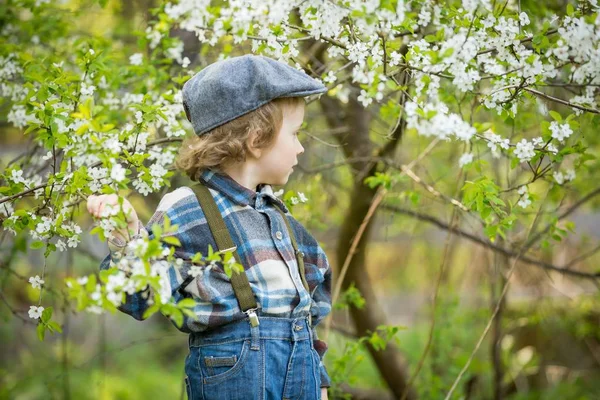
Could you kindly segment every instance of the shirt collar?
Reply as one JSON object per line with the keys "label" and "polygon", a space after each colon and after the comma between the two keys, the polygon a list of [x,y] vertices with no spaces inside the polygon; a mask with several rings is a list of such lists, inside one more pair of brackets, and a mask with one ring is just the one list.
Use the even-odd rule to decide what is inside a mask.
{"label": "shirt collar", "polygon": [[285,213],[290,212],[285,205],[279,198],[274,195],[271,184],[262,184],[258,185],[258,191],[251,190],[240,184],[227,174],[223,172],[204,169],[198,178],[208,186],[220,192],[237,204],[244,206],[250,205],[254,208],[259,208],[264,203],[266,198],[277,204]]}

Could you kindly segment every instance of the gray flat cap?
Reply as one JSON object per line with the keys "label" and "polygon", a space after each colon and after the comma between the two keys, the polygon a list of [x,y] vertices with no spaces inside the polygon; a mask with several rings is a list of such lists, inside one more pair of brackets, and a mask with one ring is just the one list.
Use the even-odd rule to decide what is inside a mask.
{"label": "gray flat cap", "polygon": [[211,64],[195,75],[185,83],[182,90],[183,104],[188,120],[192,123],[195,133],[199,136],[217,127],[254,110],[274,99],[284,97],[303,97],[326,92],[327,88],[319,81],[289,65],[261,55],[244,55],[223,60]]}

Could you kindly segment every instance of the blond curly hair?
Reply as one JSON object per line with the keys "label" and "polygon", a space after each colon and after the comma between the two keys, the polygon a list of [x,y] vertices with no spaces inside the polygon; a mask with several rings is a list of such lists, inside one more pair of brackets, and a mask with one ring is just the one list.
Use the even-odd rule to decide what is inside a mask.
{"label": "blond curly hair", "polygon": [[268,149],[274,144],[277,134],[282,126],[285,109],[293,109],[304,102],[303,97],[290,97],[286,98],[277,98],[253,111],[243,115],[200,136],[194,135],[184,140],[181,146],[174,166],[187,175],[190,179],[197,181],[202,170],[209,169],[220,171],[225,167],[235,162],[245,162],[248,152],[248,139],[251,132],[256,132],[257,136],[254,142],[255,147],[261,149]]}

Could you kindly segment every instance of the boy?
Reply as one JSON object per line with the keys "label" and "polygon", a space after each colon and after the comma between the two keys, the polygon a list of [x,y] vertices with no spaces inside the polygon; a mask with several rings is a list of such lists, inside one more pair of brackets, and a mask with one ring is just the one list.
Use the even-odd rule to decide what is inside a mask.
{"label": "boy", "polygon": [[[187,297],[196,300],[195,318],[186,317],[180,330],[189,334],[189,352],[185,363],[187,395],[191,399],[309,399],[326,398],[330,381],[322,360],[328,346],[318,339],[315,326],[331,311],[331,272],[326,255],[313,237],[291,215],[283,202],[274,195],[271,185],[285,185],[303,150],[296,135],[304,119],[304,97],[324,93],[327,89],[321,83],[286,64],[262,56],[248,55],[227,59],[210,65],[190,79],[183,87],[184,110],[197,136],[182,143],[176,166],[199,184],[195,188],[181,187],[164,196],[145,230],[128,200],[124,202],[124,212],[130,212],[129,229],[137,229],[137,236],[147,236],[152,225],[163,221],[166,214],[179,228],[175,235],[181,243],[174,255],[188,261],[197,251],[206,254],[208,245],[221,250],[229,243],[235,248],[245,273],[229,279],[220,266],[193,272],[190,262],[169,266],[169,285],[175,302]],[[119,309],[140,320],[148,307],[147,298],[153,294],[140,292],[130,296]],[[116,238],[109,240],[111,254],[102,262],[101,269],[117,264],[122,253],[127,257],[125,233],[117,233]],[[88,198],[88,212],[99,217],[104,207],[117,205],[117,195],[101,195]],[[226,229],[215,228],[219,217]]]}

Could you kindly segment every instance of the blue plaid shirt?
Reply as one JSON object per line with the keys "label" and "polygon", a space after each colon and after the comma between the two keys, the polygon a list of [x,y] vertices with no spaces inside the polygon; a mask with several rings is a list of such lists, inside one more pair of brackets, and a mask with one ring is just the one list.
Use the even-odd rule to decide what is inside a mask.
{"label": "blue plaid shirt", "polygon": [[[318,339],[315,326],[331,311],[331,288],[332,274],[326,254],[315,239],[299,222],[294,219],[283,202],[275,196],[270,185],[260,185],[257,192],[244,187],[227,175],[204,169],[200,177],[213,196],[235,244],[257,302],[257,314],[287,318],[312,316],[314,345],[320,356],[321,387],[330,387],[330,380],[323,363],[323,357],[327,349],[326,343]],[[191,263],[187,261],[180,265],[169,265],[168,276],[172,297],[175,302],[187,297],[193,298],[197,303],[194,309],[195,318],[184,316],[184,323],[179,329],[185,333],[199,332],[248,317],[240,308],[229,279],[220,266],[206,269],[183,288]],[[188,187],[180,187],[164,196],[142,234],[152,237],[151,228],[152,224],[163,224],[165,214],[178,229],[173,235],[179,239],[182,247],[176,247],[175,256],[188,261],[197,251],[206,255],[209,243],[216,251],[217,246],[202,210],[192,189]],[[126,296],[126,302],[118,309],[141,321],[144,312],[149,306],[147,300],[152,294],[148,291]],[[275,207],[280,207],[285,213],[294,232],[299,250],[304,253],[305,275],[310,291],[306,291],[302,283],[293,247],[284,221]],[[105,269],[116,265],[120,257],[132,257],[119,251],[115,243],[109,241],[110,254],[102,261],[100,268]]]}

